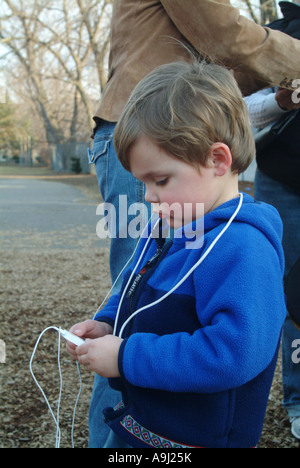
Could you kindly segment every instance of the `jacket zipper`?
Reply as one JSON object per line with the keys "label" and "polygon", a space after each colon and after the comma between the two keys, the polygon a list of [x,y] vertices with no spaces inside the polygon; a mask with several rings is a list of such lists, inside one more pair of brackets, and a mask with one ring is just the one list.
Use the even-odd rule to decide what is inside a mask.
{"label": "jacket zipper", "polygon": [[[129,316],[135,311],[135,306],[137,305],[140,295],[142,291],[142,284],[148,281],[151,276],[155,270],[155,268],[166,255],[168,252],[172,244],[172,241],[165,243],[163,247],[157,249],[155,254],[145,265],[140,271],[135,278],[126,296],[129,298]],[[140,294],[136,294],[139,289]]]}
{"label": "jacket zipper", "polygon": [[132,303],[137,289],[144,275],[153,267],[155,263],[161,255],[162,249],[158,248],[154,256],[147,262],[136,276],[127,294],[127,296],[130,300],[130,311],[131,309]]}

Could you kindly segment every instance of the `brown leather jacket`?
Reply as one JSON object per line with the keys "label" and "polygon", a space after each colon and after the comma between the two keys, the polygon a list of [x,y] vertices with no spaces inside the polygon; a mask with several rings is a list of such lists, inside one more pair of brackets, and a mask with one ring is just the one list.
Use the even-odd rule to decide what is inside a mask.
{"label": "brown leather jacket", "polygon": [[231,5],[230,0],[115,0],[111,30],[111,46],[108,83],[104,90],[96,116],[108,121],[116,122],[136,84],[153,69],[164,63],[180,60],[190,60],[190,56],[179,42],[190,45],[203,56],[211,58],[234,70],[238,81],[244,94],[249,94],[259,89],[277,85],[292,89],[292,81],[300,78],[300,42],[280,32],[264,28],[240,15],[239,10]]}

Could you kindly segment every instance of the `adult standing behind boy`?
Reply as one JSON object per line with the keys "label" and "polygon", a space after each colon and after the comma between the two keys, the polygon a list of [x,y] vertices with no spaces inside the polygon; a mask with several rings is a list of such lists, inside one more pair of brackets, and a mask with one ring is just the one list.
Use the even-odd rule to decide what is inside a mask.
{"label": "adult standing behind boy", "polygon": [[[281,134],[268,141],[262,148],[258,147],[257,154],[257,160],[258,168],[255,180],[255,198],[275,206],[279,212],[284,225],[283,242],[286,263],[285,276],[287,276],[300,257],[300,156],[299,152],[300,138],[299,134],[300,116],[299,110],[295,117]],[[293,362],[292,357],[293,348],[292,343],[300,338],[299,332],[293,324],[290,316],[288,315],[283,329],[282,350],[283,388],[284,397],[283,404],[290,418],[292,434],[300,440],[300,365]],[[299,107],[298,98],[293,103],[293,93],[288,90],[279,89],[275,87],[260,91],[246,98],[247,103],[253,127],[260,129],[291,115]],[[280,6],[284,17],[268,26],[282,31],[300,40],[300,6],[290,2],[280,2]]]}
{"label": "adult standing behind boy", "polygon": [[[108,81],[95,116],[96,125],[93,151],[90,152],[90,162],[95,164],[100,190],[105,201],[114,205],[118,214],[119,206],[119,194],[127,194],[129,206],[134,203],[144,202],[144,185],[123,169],[115,153],[113,143],[113,136],[116,123],[133,89],[142,78],[159,65],[179,60],[190,61],[190,55],[181,42],[205,57],[213,58],[230,68],[234,69],[240,86],[245,94],[273,85],[291,88],[293,81],[300,76],[300,44],[295,40],[279,32],[264,28],[241,16],[238,9],[233,7],[229,0],[216,1],[212,0],[115,0],[111,29],[111,46]],[[102,407],[106,406],[105,397],[106,388],[103,380],[96,376],[91,406],[90,435],[90,447],[101,446],[104,439],[102,419]],[[110,256],[110,269],[113,282],[133,252],[136,240],[129,237],[120,238],[111,239]],[[119,281],[112,291],[116,294],[121,285]],[[124,231],[124,226],[116,226],[116,233],[120,229]],[[111,394],[108,402],[111,404]]]}

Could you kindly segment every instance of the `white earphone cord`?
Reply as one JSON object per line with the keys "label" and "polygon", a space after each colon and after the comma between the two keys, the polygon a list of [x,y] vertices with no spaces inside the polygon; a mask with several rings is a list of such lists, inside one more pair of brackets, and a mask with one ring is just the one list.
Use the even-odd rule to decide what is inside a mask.
{"label": "white earphone cord", "polygon": [[[50,326],[43,331],[38,338],[36,343],[31,357],[29,366],[32,377],[37,386],[41,392],[48,407],[51,415],[53,419],[56,426],[56,439],[55,448],[60,448],[61,432],[59,424],[60,410],[61,399],[62,393],[62,375],[60,361],[60,348],[61,338],[60,329],[54,326]],[[57,358],[59,374],[60,381],[58,402],[57,403],[57,413],[55,418],[53,411],[49,402],[42,388],[38,382],[33,372],[32,366],[34,357],[38,346],[40,341],[42,337],[47,331],[52,329],[57,331],[59,336],[58,339],[58,356]],[[71,438],[72,446],[74,449],[74,432],[75,418],[77,406],[81,394],[83,382],[82,381],[81,373],[79,365],[77,361],[77,368],[80,380],[80,387],[75,404],[73,411],[72,425],[71,434]]]}
{"label": "white earphone cord", "polygon": [[[60,410],[61,399],[62,393],[62,377],[60,359],[61,328],[51,326],[44,329],[39,336],[35,345],[29,364],[30,372],[35,383],[39,389],[47,405],[54,422],[56,426],[56,437],[55,448],[59,448],[61,439],[61,432],[59,424]],[[32,367],[34,358],[36,351],[41,339],[45,333],[50,330],[54,330],[57,331],[59,335],[58,342],[58,356],[57,358],[60,382],[59,391],[59,395],[58,399],[56,417],[46,396],[33,371]],[[94,318],[101,309],[109,296],[115,285],[124,271],[128,265],[132,260],[135,254],[139,244],[154,214],[152,214],[145,227],[135,248],[133,253],[119,274],[113,285],[107,294],[101,305],[99,307],[94,317]],[[74,449],[74,430],[76,410],[81,393],[83,384],[82,379],[80,367],[77,361],[77,368],[80,380],[80,388],[76,400],[73,412],[71,435],[72,446]],[[148,245],[149,240],[148,238],[147,245]]]}
{"label": "white earphone cord", "polygon": [[[186,281],[186,280],[194,271],[205,259],[209,254],[217,243],[227,230],[235,219],[241,208],[243,203],[243,193],[239,193],[240,200],[237,208],[223,229],[215,239],[204,254],[180,281],[169,291],[163,296],[159,299],[154,302],[142,307],[132,314],[124,323],[121,328],[119,333],[119,337],[121,338],[125,328],[130,321],[138,314],[147,309],[156,305],[164,300],[169,296],[177,289],[179,288],[182,283]],[[117,322],[122,303],[128,287],[130,283],[132,274],[125,288],[121,299],[119,304],[118,311],[116,318],[115,331],[117,327]],[[146,245],[147,247],[148,241]],[[142,256],[144,252],[143,250]]]}
{"label": "white earphone cord", "polygon": [[[123,273],[129,264],[130,264],[134,257],[141,240],[142,239],[149,224],[154,215],[155,214],[152,214],[147,223],[138,241],[132,254],[118,275],[112,286],[108,292],[104,299],[98,308],[93,318],[95,319],[96,315],[100,312],[112,291],[115,286]],[[154,227],[155,230],[155,228],[159,221],[160,220],[158,220]]]}
{"label": "white earphone cord", "polygon": [[[37,341],[32,354],[29,365],[31,374],[35,382],[42,394],[47,404],[52,417],[56,426],[56,448],[60,447],[61,432],[59,425],[59,415],[62,390],[62,378],[60,362],[60,328],[50,326],[41,333]],[[59,332],[58,349],[58,365],[60,380],[59,396],[58,400],[57,413],[56,417],[55,417],[50,404],[43,390],[37,380],[33,372],[32,367],[33,360],[39,343],[43,335],[50,329],[53,329]],[[164,300],[183,284],[183,283],[205,259],[233,222],[241,208],[243,201],[243,194],[239,193],[240,200],[237,208],[223,229],[215,239],[204,254],[180,281],[169,291],[159,299],[139,309],[135,312],[125,321],[120,330],[119,337],[121,337],[127,324],[138,314],[147,309],[156,305]],[[121,308],[125,295],[133,277],[142,259],[150,241],[153,237],[153,233],[160,220],[158,219],[149,237],[124,289],[123,293],[120,300],[116,316],[113,335],[116,334],[117,325]],[[94,318],[101,309],[109,296],[115,285],[124,271],[133,258],[137,250],[139,244],[153,216],[152,215],[138,241],[133,253],[119,274],[116,280],[103,301],[95,313]],[[80,381],[80,387],[74,408],[73,414],[71,436],[72,442],[72,446],[74,449],[74,439],[73,441],[76,409],[82,389],[82,380],[79,363],[77,365]]]}

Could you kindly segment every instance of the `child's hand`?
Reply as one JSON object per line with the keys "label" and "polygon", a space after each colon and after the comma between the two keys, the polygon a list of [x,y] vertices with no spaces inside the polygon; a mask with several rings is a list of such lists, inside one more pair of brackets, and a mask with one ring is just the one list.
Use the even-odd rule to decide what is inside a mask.
{"label": "child's hand", "polygon": [[[113,330],[111,326],[107,323],[103,322],[99,322],[92,320],[88,320],[75,325],[68,331],[84,339],[96,339],[102,337],[106,335],[112,334]],[[66,347],[68,352],[72,355],[73,359],[77,360],[76,345],[75,345],[67,341]]]}
{"label": "child's hand", "polygon": [[76,348],[77,359],[79,363],[84,365],[94,372],[104,377],[111,378],[120,377],[118,366],[118,357],[121,344],[123,340],[121,338],[110,335],[103,336],[105,337],[92,340],[87,339],[86,343]]}

